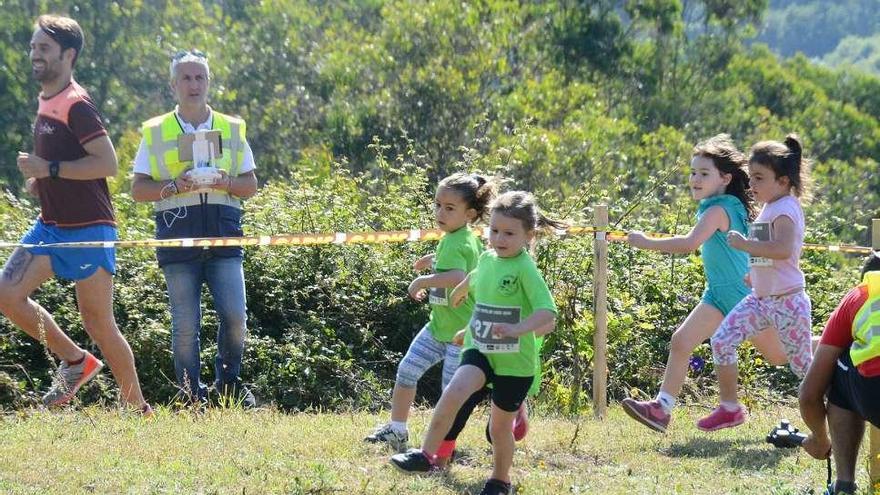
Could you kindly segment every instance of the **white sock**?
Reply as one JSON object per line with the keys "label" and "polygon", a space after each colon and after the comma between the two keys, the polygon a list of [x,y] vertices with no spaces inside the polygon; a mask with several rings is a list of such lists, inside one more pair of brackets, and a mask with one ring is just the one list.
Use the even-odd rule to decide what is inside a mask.
{"label": "white sock", "polygon": [[665,413],[670,414],[675,406],[676,404],[676,398],[670,394],[662,391],[660,391],[655,399],[659,402]]}
{"label": "white sock", "polygon": [[730,402],[722,401],[720,404],[721,408],[728,412],[734,412],[740,409],[741,405],[737,402]]}
{"label": "white sock", "polygon": [[390,425],[393,432],[400,433],[407,433],[407,421],[395,421],[391,420]]}

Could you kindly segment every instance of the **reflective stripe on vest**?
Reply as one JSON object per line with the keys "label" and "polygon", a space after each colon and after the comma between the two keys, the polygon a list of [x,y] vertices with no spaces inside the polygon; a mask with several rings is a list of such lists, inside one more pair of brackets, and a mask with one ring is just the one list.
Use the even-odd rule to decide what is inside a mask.
{"label": "reflective stripe on vest", "polygon": [[868,298],[856,314],[852,326],[853,342],[850,349],[850,354],[854,365],[858,365],[873,358],[880,357],[880,271],[874,271],[865,273],[863,284],[867,286]]}
{"label": "reflective stripe on vest", "polygon": [[[186,193],[177,195],[158,201],[154,202],[154,211],[160,211],[179,208],[186,206],[193,206],[201,204],[200,193]],[[235,197],[221,192],[219,193],[212,192],[207,194],[207,204],[215,204],[231,206],[236,208],[241,209],[241,204],[239,199]]]}
{"label": "reflective stripe on vest", "polygon": [[[142,133],[148,151],[152,178],[157,181],[174,179],[193,166],[191,162],[181,162],[178,157],[178,137],[184,133],[173,111],[149,120],[143,124]],[[215,166],[225,171],[232,177],[238,176],[243,160],[246,127],[244,121],[212,110],[212,129],[220,131],[223,149],[222,157],[216,160]],[[184,206],[199,204],[199,193],[182,193],[154,203],[154,210],[159,211]],[[208,193],[208,202],[212,204],[222,204],[240,208],[240,200],[230,195],[219,192]]]}

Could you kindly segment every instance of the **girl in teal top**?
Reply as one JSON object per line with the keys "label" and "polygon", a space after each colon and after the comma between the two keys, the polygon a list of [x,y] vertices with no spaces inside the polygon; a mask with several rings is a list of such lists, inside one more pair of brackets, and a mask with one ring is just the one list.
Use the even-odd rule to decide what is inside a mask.
{"label": "girl in teal top", "polygon": [[444,179],[438,185],[435,197],[435,213],[437,225],[445,233],[438,244],[436,252],[420,258],[414,265],[416,272],[431,268],[433,273],[416,277],[409,286],[408,293],[413,299],[421,301],[427,297],[431,310],[429,321],[416,336],[398,367],[392,398],[391,421],[379,427],[364,440],[374,443],[387,443],[398,452],[406,450],[408,440],[407,421],[410,409],[415,397],[417,383],[429,368],[443,360],[442,387],[447,386],[459,364],[461,347],[452,342],[455,333],[467,326],[474,305],[471,299],[456,307],[450,306],[447,292],[465,279],[466,274],[473,270],[483,249],[482,241],[469,229],[468,225],[486,216],[489,202],[495,195],[495,182],[479,175],[458,173]]}
{"label": "girl in teal top", "polygon": [[[650,238],[639,232],[631,232],[626,240],[634,247],[672,253],[687,253],[700,248],[707,283],[702,299],[672,336],[669,355],[662,385],[656,399],[648,401],[638,401],[631,398],[624,399],[621,405],[630,416],[654,430],[665,432],[671,418],[671,413],[686,376],[689,359],[695,347],[712,336],[725,316],[750,290],[745,281],[748,270],[748,254],[731,248],[725,234],[730,231],[747,233],[747,224],[753,213],[747,173],[744,169],[746,158],[735,146],[728,135],[720,134],[698,144],[694,148],[691,162],[689,184],[693,198],[699,202],[695,225],[687,235],[668,238]],[[779,337],[773,332],[765,332],[753,338],[753,344],[773,363],[786,363],[785,356]]]}
{"label": "girl in teal top", "polygon": [[413,450],[391,457],[392,464],[406,472],[430,471],[436,469],[436,455],[444,436],[452,426],[456,413],[471,395],[489,384],[493,385],[490,428],[494,457],[493,471],[482,492],[486,494],[507,494],[510,490],[510,471],[514,449],[513,423],[519,409],[533,383],[539,351],[538,338],[554,330],[556,308],[549,290],[527,249],[539,228],[552,227],[561,228],[563,224],[548,219],[539,212],[533,196],[525,191],[502,193],[491,206],[489,243],[492,249],[482,254],[476,268],[455,289],[450,296],[453,305],[458,305],[473,292],[475,305],[465,340],[460,366],[436,406],[420,450]]}

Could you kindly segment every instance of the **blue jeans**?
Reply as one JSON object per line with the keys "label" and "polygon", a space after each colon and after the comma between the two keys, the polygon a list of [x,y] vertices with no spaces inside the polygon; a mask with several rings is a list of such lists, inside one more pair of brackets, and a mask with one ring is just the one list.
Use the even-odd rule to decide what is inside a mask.
{"label": "blue jeans", "polygon": [[194,398],[204,399],[207,395],[207,387],[200,381],[200,341],[201,315],[200,300],[202,283],[206,283],[213,298],[214,306],[220,321],[218,333],[218,353],[215,359],[215,380],[220,385],[237,382],[240,372],[246,329],[246,301],[242,261],[239,257],[216,257],[206,251],[204,256],[192,261],[168,264],[163,267],[170,302],[172,321],[172,348],[176,377],[179,385]]}

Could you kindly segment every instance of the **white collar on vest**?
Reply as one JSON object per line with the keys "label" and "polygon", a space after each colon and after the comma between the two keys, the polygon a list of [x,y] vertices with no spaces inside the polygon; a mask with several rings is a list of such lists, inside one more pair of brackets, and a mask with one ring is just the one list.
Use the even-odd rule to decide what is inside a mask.
{"label": "white collar on vest", "polygon": [[213,112],[210,106],[208,106],[208,115],[206,120],[195,127],[182,119],[179,113],[179,106],[175,106],[175,116],[183,131],[188,134],[201,130],[212,130],[212,122]]}

